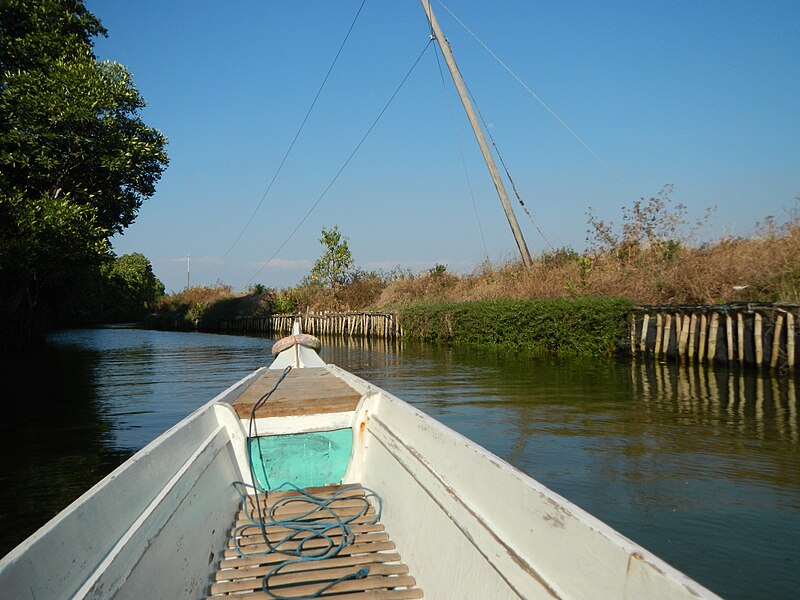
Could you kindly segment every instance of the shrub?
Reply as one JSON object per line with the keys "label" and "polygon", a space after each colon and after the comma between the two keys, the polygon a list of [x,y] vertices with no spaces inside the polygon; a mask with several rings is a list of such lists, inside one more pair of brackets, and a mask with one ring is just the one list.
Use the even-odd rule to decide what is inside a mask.
{"label": "shrub", "polygon": [[405,309],[400,313],[405,335],[412,339],[508,349],[536,353],[553,353],[561,355],[613,355],[623,346],[627,329],[627,316],[632,306],[630,301],[614,298],[581,298],[573,300],[483,301],[452,304],[418,304]]}

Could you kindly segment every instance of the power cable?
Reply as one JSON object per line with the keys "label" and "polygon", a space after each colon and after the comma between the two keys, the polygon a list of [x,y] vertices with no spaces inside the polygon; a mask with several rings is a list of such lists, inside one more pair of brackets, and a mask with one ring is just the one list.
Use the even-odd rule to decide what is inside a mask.
{"label": "power cable", "polygon": [[348,157],[318,198],[289,235],[270,258],[262,264],[259,268],[245,283],[246,286],[267,267],[294,236],[307,219],[316,208],[328,192],[351,161],[388,108],[414,70],[433,40],[429,39],[422,51],[418,56],[396,89]]}
{"label": "power cable", "polygon": [[237,244],[250,225],[269,193],[288,158],[303,129],[325,86],[359,17],[367,0],[362,0],[361,4],[358,9],[337,52],[302,121],[279,165],[260,200],[234,241],[225,253],[208,270],[214,269],[221,264]]}
{"label": "power cable", "polygon": [[[456,124],[453,108],[449,97],[441,63],[438,52],[435,52],[436,59],[442,85],[443,93],[446,100],[450,116],[451,123],[456,140],[459,153],[467,184],[471,198],[484,250],[485,260],[489,261],[488,249],[478,211],[477,204],[468,171],[461,141]],[[431,28],[431,34],[433,37],[433,29],[428,18],[429,25]]]}
{"label": "power cable", "polygon": [[488,125],[485,120],[473,95],[466,83],[464,84],[486,132],[489,137],[495,152],[501,164],[512,187],[512,189],[520,205],[529,218],[533,226],[553,252],[555,249],[549,240],[534,220],[532,215],[529,211],[522,198],[511,175]]}
{"label": "power cable", "polygon": [[594,150],[552,109],[503,61],[458,17],[440,0],[438,0],[440,5],[490,54],[535,100],[565,129],[597,160],[602,164],[604,168],[618,180],[638,201],[642,196],[636,193],[634,189]]}

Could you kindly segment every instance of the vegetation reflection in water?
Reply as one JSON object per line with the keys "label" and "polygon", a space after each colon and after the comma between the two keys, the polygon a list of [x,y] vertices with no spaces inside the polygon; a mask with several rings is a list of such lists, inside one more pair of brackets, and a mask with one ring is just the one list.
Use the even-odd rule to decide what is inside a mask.
{"label": "vegetation reflection in water", "polygon": [[796,383],[793,379],[724,369],[715,370],[662,363],[600,361],[501,356],[460,349],[405,345],[402,352],[373,352],[373,343],[359,342],[330,349],[332,362],[343,364],[481,444],[727,598],[794,598],[800,582],[800,429]]}
{"label": "vegetation reflection in water", "polygon": [[[323,358],[348,369],[404,399],[481,444],[727,598],[794,598],[800,583],[800,435],[796,381],[735,371],[680,368],[672,364],[526,358],[447,348],[382,342],[325,340]],[[0,463],[0,531],[3,554],[137,449],[252,369],[269,361],[270,340],[251,338],[126,330],[64,332],[55,336],[47,353],[13,363],[8,419],[3,423],[0,445],[6,459]]]}

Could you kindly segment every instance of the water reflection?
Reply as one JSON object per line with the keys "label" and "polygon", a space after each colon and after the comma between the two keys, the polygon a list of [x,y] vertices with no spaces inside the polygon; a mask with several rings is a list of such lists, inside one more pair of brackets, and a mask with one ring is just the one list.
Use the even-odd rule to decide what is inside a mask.
{"label": "water reflection", "polygon": [[[355,373],[399,396],[485,447],[621,531],[726,598],[794,598],[800,585],[800,452],[796,381],[752,373],[661,364],[523,357],[415,344],[400,346],[385,340],[329,340],[323,345],[323,358]],[[9,372],[6,401],[7,417],[0,426],[0,541],[3,554],[127,457],[227,386],[271,360],[269,339],[125,330],[61,332],[43,355],[5,358]]]}
{"label": "water reflection", "polygon": [[800,583],[800,462],[796,383],[791,379],[769,379],[760,374],[660,364],[504,356],[473,351],[408,344],[401,354],[366,355],[352,348],[329,348],[331,359],[403,398],[477,442],[608,523],[726,598],[793,598]]}
{"label": "water reflection", "polygon": [[77,352],[50,347],[29,355],[5,355],[2,360],[8,376],[4,378],[4,417],[0,422],[0,451],[3,457],[0,469],[0,553],[4,554],[20,539],[20,532],[29,534],[67,503],[76,498],[129,455],[129,451],[113,449],[109,443],[111,424],[103,414],[102,404],[99,400],[93,374],[99,363],[99,358],[93,350]]}

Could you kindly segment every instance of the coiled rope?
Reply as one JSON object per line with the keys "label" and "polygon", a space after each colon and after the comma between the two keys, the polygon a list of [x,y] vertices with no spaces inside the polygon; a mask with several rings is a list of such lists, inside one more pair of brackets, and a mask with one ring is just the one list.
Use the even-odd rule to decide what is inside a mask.
{"label": "coiled rope", "polygon": [[[356,520],[361,525],[374,525],[381,519],[382,503],[380,496],[368,488],[356,485],[345,487],[326,497],[309,493],[288,481],[271,490],[265,468],[263,474],[266,485],[263,489],[257,484],[251,447],[248,443],[248,459],[251,478],[255,486],[237,480],[233,485],[240,497],[248,522],[235,528],[233,534],[234,548],[240,557],[260,556],[275,553],[281,553],[289,557],[270,570],[262,579],[262,591],[274,600],[296,600],[317,598],[335,585],[344,581],[365,578],[369,573],[369,568],[365,567],[328,582],[312,593],[300,596],[285,596],[273,591],[269,581],[290,565],[333,558],[356,540],[351,525]],[[263,406],[285,378],[292,367],[288,367],[282,371],[273,387],[254,404],[249,417],[248,440],[258,438],[255,415],[258,409]],[[249,552],[238,544],[243,530],[254,526],[259,528],[264,544],[264,550]],[[359,510],[352,511],[352,506],[347,507],[354,513],[344,518],[337,514],[332,505],[345,498]],[[278,513],[285,512],[293,504],[301,503],[309,508],[288,518],[279,518]],[[287,533],[274,542],[269,541],[267,527],[284,529]],[[279,498],[267,508],[268,493],[289,490],[296,492]],[[373,506],[370,499],[375,503],[375,514],[371,519],[363,520]],[[263,493],[265,497],[263,509],[258,493]],[[255,505],[255,511],[247,505],[251,503]],[[252,490],[252,496],[248,496],[248,490]]]}
{"label": "coiled rope", "polygon": [[[289,565],[334,558],[345,548],[354,543],[355,537],[351,524],[356,520],[361,525],[374,525],[379,521],[382,507],[380,497],[373,491],[362,486],[348,486],[327,497],[314,495],[288,482],[271,491],[292,490],[297,494],[282,497],[275,501],[265,513],[261,510],[261,502],[256,499],[256,511],[248,510],[247,488],[251,488],[257,493],[259,488],[240,482],[234,482],[243,504],[249,522],[234,529],[234,546],[240,557],[265,555],[278,552],[290,557],[273,568],[262,578],[262,590],[275,600],[297,600],[301,598],[316,598],[341,581],[365,578],[370,570],[365,567],[324,584],[311,595],[297,596],[284,596],[271,589],[270,580]],[[238,544],[241,531],[253,526],[260,527],[265,548],[255,552],[249,552]],[[344,499],[363,505],[347,517],[339,516],[331,505]],[[288,518],[278,516],[294,503],[301,503],[309,508]],[[288,532],[273,543],[267,533],[267,527],[284,529]],[[363,521],[372,507],[369,498],[373,498],[377,506],[373,518]],[[354,494],[363,491],[363,496]]]}

